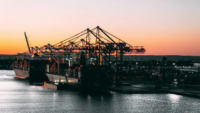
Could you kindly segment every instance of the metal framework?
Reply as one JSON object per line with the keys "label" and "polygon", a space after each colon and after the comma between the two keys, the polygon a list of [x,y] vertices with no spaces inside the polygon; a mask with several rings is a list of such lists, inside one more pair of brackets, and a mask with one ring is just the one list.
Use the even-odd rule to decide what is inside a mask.
{"label": "metal framework", "polygon": [[[73,36],[59,42],[53,45],[49,44],[45,45],[41,47],[31,47],[31,50],[30,50],[27,37],[25,32],[25,37],[27,41],[27,45],[29,49],[29,53],[33,56],[35,54],[42,56],[48,55],[50,57],[54,57],[54,55],[63,55],[76,54],[80,54],[84,55],[88,58],[93,57],[98,58],[98,61],[95,61],[94,65],[111,65],[110,60],[111,62],[111,55],[115,55],[116,59],[116,64],[118,61],[118,56],[120,56],[120,62],[121,66],[120,70],[116,69],[119,73],[117,77],[117,80],[120,76],[122,71],[122,62],[123,56],[124,54],[143,53],[145,52],[145,49],[141,46],[132,46],[124,41],[115,36],[108,32],[98,26],[97,27],[90,30],[89,28]],[[28,52],[25,52],[24,55],[28,53]]]}
{"label": "metal framework", "polygon": [[[132,46],[117,37],[97,26],[98,27],[94,28],[91,30],[88,28],[85,30],[71,37],[61,41],[53,45],[49,44],[45,45],[41,47],[31,47],[31,49],[30,51],[33,56],[33,53],[37,53],[40,55],[60,55],[73,54],[77,54],[81,53],[84,54],[89,57],[92,55],[94,56],[98,56],[100,59],[100,56],[104,56],[105,59],[110,61],[110,55],[114,55],[117,57],[119,54],[122,58],[122,55],[126,54],[139,53],[144,53],[145,51],[146,50],[142,47],[144,46]],[[92,43],[92,39],[94,37],[95,41],[94,39]],[[117,43],[118,42],[116,40],[121,41]],[[97,63],[100,64],[100,62]]]}
{"label": "metal framework", "polygon": [[26,33],[24,33],[26,39],[29,52],[25,52],[24,54],[18,54],[21,55],[26,55],[31,54],[33,57],[35,53],[36,54],[43,56],[47,55],[50,57],[54,57],[54,55],[60,55],[79,54],[83,54],[87,56],[87,58],[93,57],[98,58],[98,62],[95,62],[94,66],[95,65],[100,65],[104,64],[105,65],[109,65],[111,60],[111,55],[115,55],[116,59],[116,62],[118,62],[118,56],[120,56],[120,64],[122,64],[123,55],[126,54],[140,53],[144,53],[145,49],[141,46],[132,46],[110,33],[103,29],[98,26],[97,27],[90,30],[89,28],[73,36],[59,42],[53,45],[49,44],[45,45],[41,47],[35,46],[37,47],[31,47],[31,49],[30,49]]}

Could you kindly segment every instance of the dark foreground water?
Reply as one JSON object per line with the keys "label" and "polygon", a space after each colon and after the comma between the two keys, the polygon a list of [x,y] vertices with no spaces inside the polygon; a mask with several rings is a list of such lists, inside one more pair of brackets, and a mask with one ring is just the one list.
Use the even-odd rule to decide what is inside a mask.
{"label": "dark foreground water", "polygon": [[48,89],[43,88],[43,86],[30,86],[27,81],[17,80],[13,78],[15,74],[14,71],[6,71],[0,70],[0,113],[26,113],[30,112],[47,113],[55,112],[58,113],[62,112],[63,113],[119,113],[200,113],[200,99],[198,99],[171,94],[123,94],[112,92],[103,91],[101,92],[84,92],[71,90],[61,91],[56,91]]}

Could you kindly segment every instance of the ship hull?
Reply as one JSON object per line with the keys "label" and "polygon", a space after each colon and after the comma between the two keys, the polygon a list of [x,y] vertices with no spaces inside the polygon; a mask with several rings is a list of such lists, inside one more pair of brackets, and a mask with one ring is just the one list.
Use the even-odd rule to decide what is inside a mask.
{"label": "ship hull", "polygon": [[28,79],[29,77],[29,71],[25,70],[17,69],[13,69],[16,75],[16,78],[24,79]]}
{"label": "ship hull", "polygon": [[[16,75],[16,78],[25,79],[29,79],[29,71],[25,70],[17,69],[13,69]],[[46,73],[46,75],[48,78],[50,82],[58,82],[59,80],[59,78],[62,82],[66,82],[66,78],[63,76],[60,77],[59,75]],[[74,78],[72,78],[68,77],[68,82],[78,82],[78,79]]]}
{"label": "ship hull", "polygon": [[[73,86],[74,84],[74,86],[78,85],[80,89],[81,88],[84,88],[82,89],[89,88],[100,88],[103,87],[101,86],[105,87],[108,85],[104,86],[103,86],[104,84],[105,83],[100,83],[88,82],[90,81],[82,83],[78,82],[78,79],[76,78],[70,77],[68,76],[66,77],[55,74],[50,73],[46,73],[47,78],[48,76],[49,82],[51,82],[58,83],[59,81],[64,83],[68,83],[71,87],[71,85]],[[16,74],[16,78],[21,79],[29,79],[29,71],[18,69],[13,69]]]}
{"label": "ship hull", "polygon": [[74,78],[67,77],[67,81],[66,78],[66,77],[55,74],[46,73],[47,76],[50,82],[58,82],[60,79],[60,82],[78,82],[78,79]]}

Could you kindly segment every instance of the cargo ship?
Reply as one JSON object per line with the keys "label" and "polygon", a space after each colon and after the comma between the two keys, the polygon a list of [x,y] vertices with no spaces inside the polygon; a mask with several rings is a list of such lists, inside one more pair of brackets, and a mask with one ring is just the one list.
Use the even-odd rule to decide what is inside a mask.
{"label": "cargo ship", "polygon": [[38,56],[34,57],[30,58],[32,59],[20,59],[14,62],[13,63],[13,69],[16,75],[15,79],[16,78],[21,79],[28,79],[30,84],[36,83],[40,83],[45,81],[49,81],[45,73],[45,64],[48,62],[43,60],[41,60],[43,59]]}
{"label": "cargo ship", "polygon": [[16,78],[23,79],[28,79],[29,77],[30,63],[27,59],[22,60],[21,58],[20,60],[14,61],[13,64],[13,69],[16,75],[15,79]]}
{"label": "cargo ship", "polygon": [[45,60],[38,56],[39,57],[34,57],[31,59],[24,59],[18,60],[13,63],[13,70],[14,70],[16,74],[16,78],[23,79],[28,79],[30,83],[30,84],[39,83],[44,83],[44,81],[54,84],[62,83],[64,84],[72,82],[72,83],[76,83],[80,84],[85,87],[92,87],[101,88],[111,86],[113,83],[113,74],[114,72],[109,65],[86,65],[83,54],[80,58],[79,64],[70,64],[70,66],[68,62],[63,63],[59,62],[55,62],[54,60]]}

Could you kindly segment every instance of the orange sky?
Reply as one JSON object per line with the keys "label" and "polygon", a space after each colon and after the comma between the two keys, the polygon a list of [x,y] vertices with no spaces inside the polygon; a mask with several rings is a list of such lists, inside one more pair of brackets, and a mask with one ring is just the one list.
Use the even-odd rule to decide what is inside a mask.
{"label": "orange sky", "polygon": [[32,46],[40,46],[45,45],[48,43],[54,44],[75,34],[87,28],[93,28],[98,25],[102,28],[127,42],[134,46],[144,46],[147,51],[144,55],[183,55],[200,56],[200,16],[199,0],[187,1],[189,0],[170,0],[166,1],[154,0],[149,1],[147,0],[127,0],[126,2],[122,0],[94,0],[96,1],[88,0],[83,1],[81,0],[72,1],[58,0],[50,0],[46,1],[34,0],[26,1],[28,0],[3,0],[0,4],[0,15],[4,15],[0,19],[0,54],[14,54],[23,52],[28,50],[24,36],[24,32],[25,30]]}

